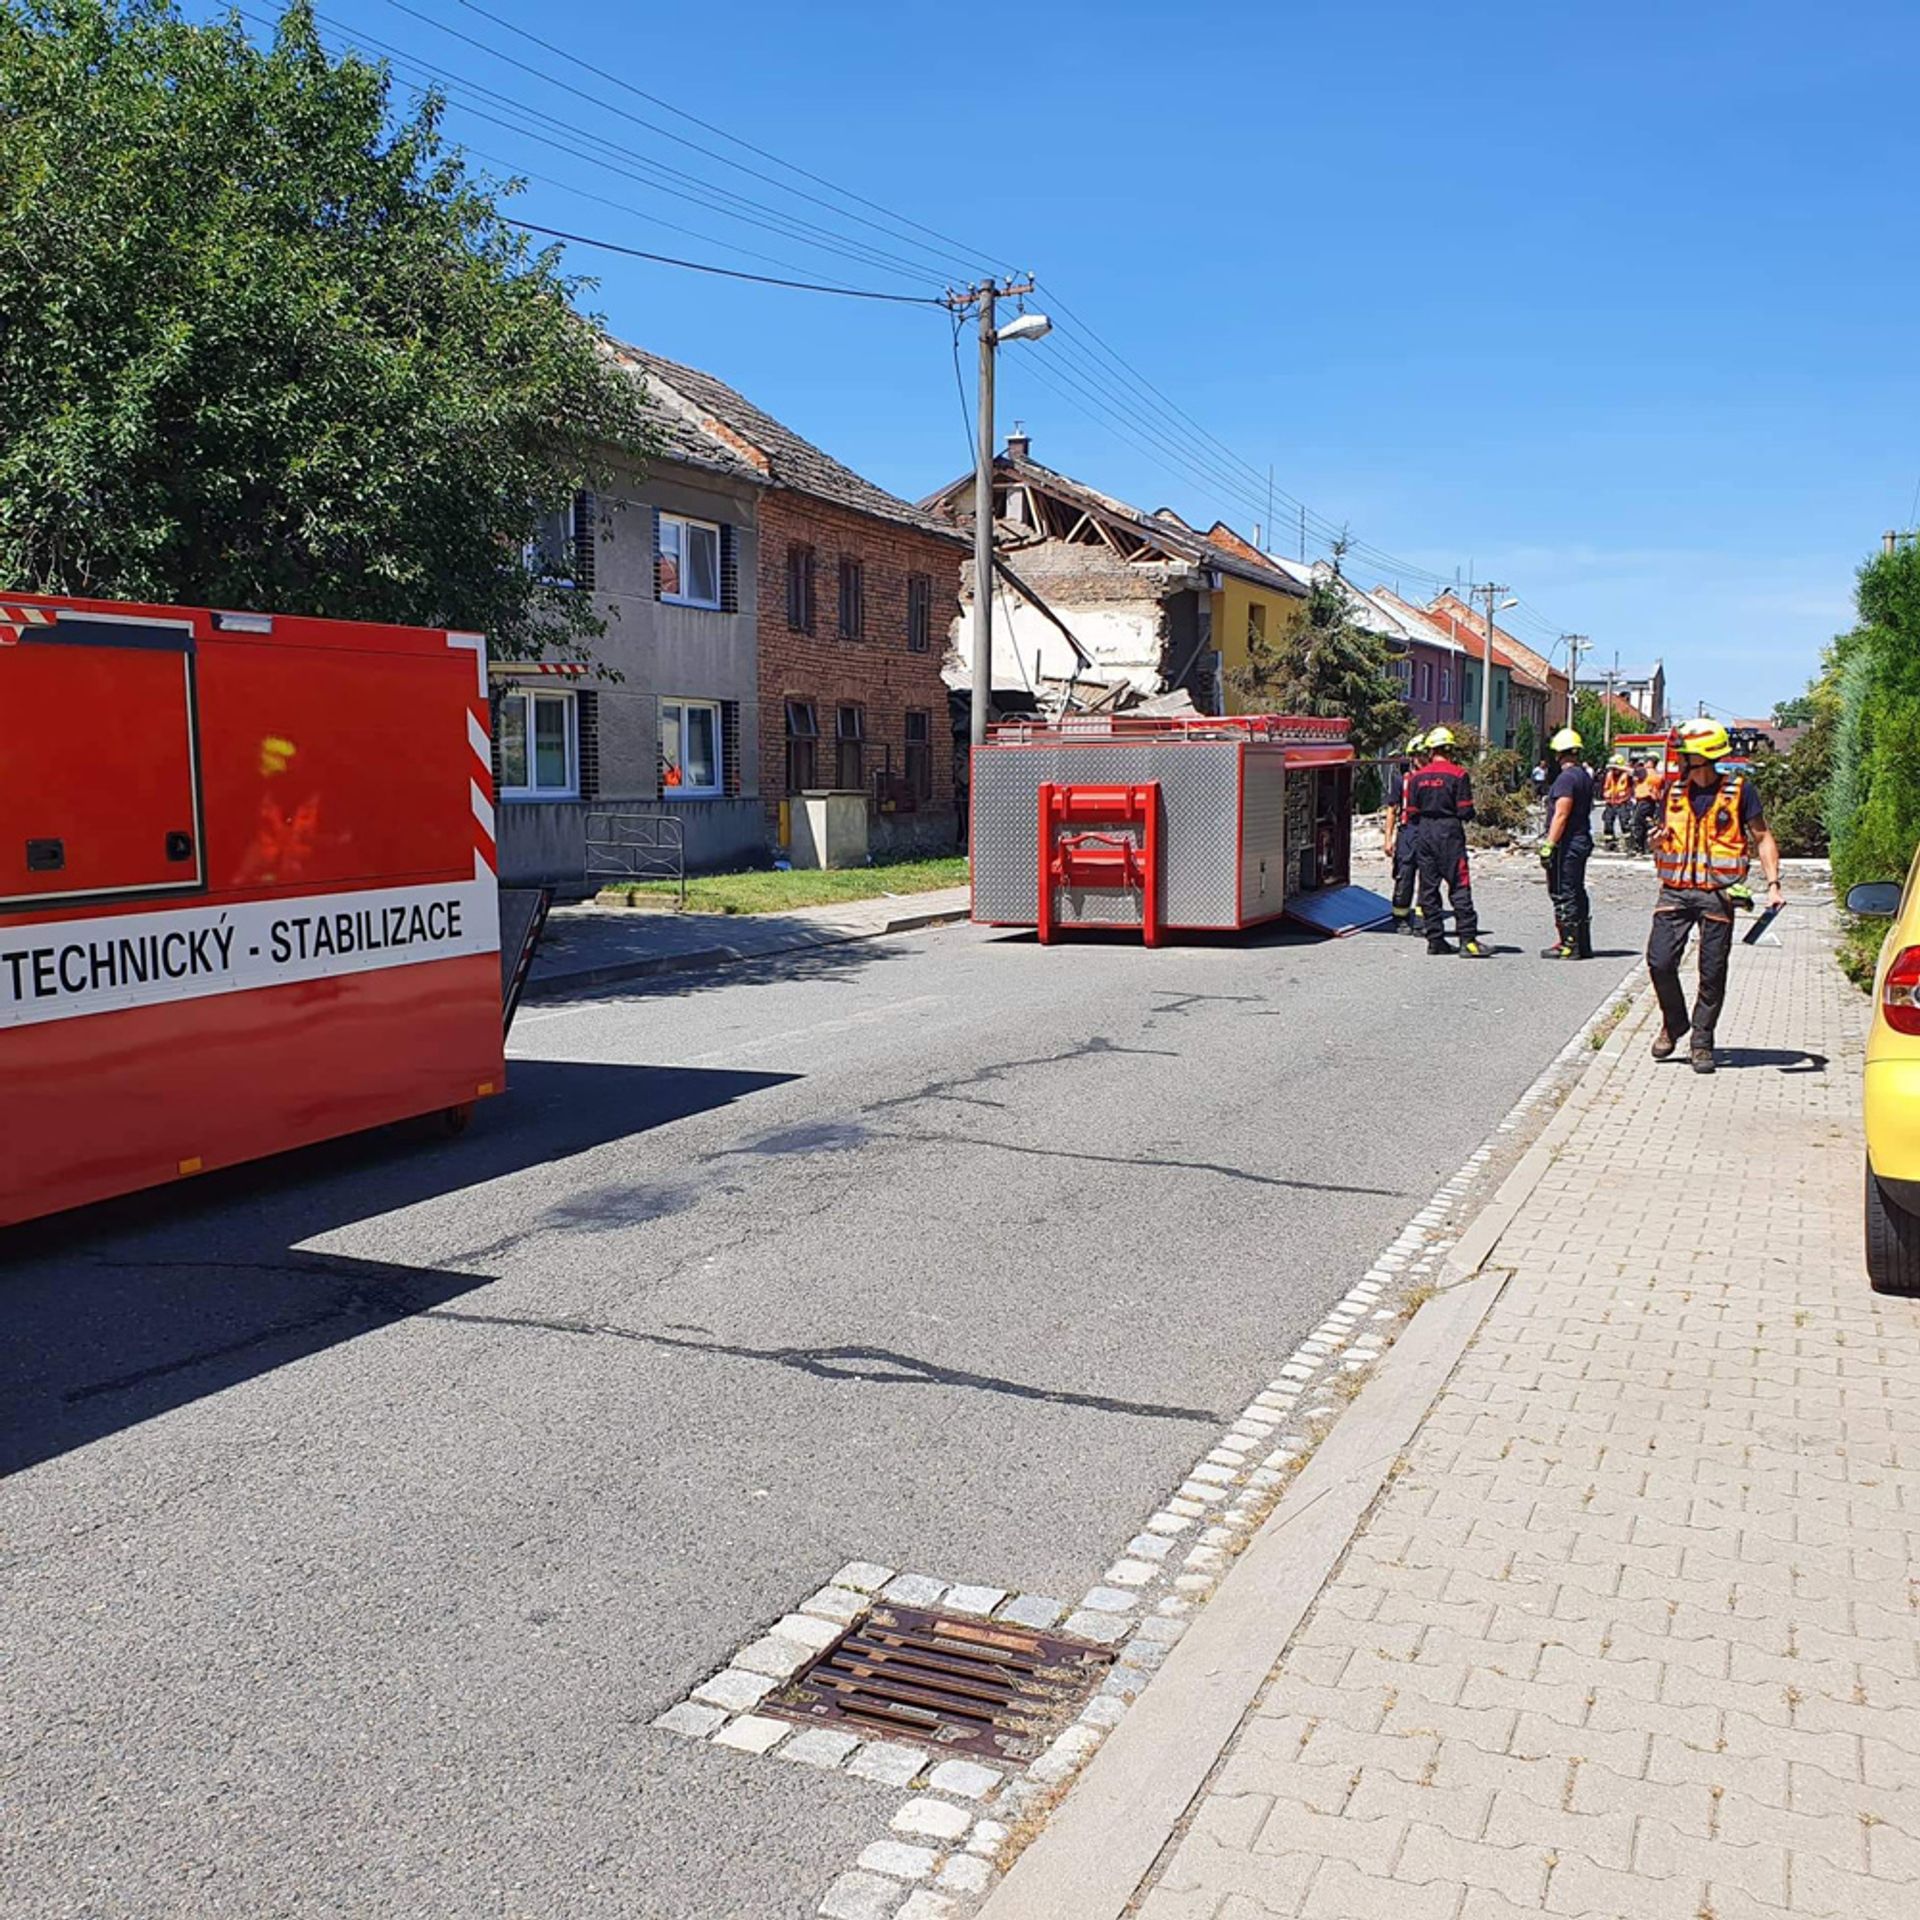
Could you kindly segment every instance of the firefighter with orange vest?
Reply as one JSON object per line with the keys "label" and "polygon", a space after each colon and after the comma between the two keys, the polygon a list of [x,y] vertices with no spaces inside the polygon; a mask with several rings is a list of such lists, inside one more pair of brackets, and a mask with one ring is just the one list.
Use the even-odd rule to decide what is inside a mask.
{"label": "firefighter with orange vest", "polygon": [[1630,845],[1633,852],[1644,855],[1649,849],[1649,836],[1658,813],[1665,779],[1663,755],[1656,754],[1650,758],[1635,757],[1630,773],[1633,810],[1631,818]]}
{"label": "firefighter with orange vest", "polygon": [[[1758,789],[1745,773],[1723,773],[1719,763],[1732,753],[1727,729],[1705,717],[1683,723],[1678,740],[1682,771],[1666,790],[1661,820],[1652,842],[1660,886],[1647,953],[1648,967],[1662,1012],[1663,1030],[1651,1046],[1654,1059],[1668,1059],[1686,1035],[1694,1072],[1713,1073],[1715,1029],[1724,999],[1738,889],[1743,889],[1753,854],[1757,853],[1767,878],[1769,906],[1783,903],[1779,846],[1765,821]],[[1694,927],[1700,932],[1697,991],[1690,1016],[1679,972]]]}
{"label": "firefighter with orange vest", "polygon": [[1616,752],[1610,757],[1602,783],[1604,845],[1609,852],[1617,851],[1622,833],[1631,834],[1633,783],[1626,756]]}

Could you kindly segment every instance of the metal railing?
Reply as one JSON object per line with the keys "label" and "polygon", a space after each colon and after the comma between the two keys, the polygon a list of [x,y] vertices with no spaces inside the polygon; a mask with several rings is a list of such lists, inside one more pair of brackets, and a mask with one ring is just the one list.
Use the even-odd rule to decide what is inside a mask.
{"label": "metal railing", "polygon": [[677,881],[679,909],[686,909],[686,876],[683,821],[671,813],[616,809],[591,809],[585,813],[585,878],[590,882],[663,879]]}

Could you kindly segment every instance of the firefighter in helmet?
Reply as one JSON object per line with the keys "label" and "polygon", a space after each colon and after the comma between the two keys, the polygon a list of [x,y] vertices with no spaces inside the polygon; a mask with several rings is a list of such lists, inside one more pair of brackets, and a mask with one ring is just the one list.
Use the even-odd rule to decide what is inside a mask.
{"label": "firefighter in helmet", "polygon": [[[1429,954],[1454,954],[1475,959],[1488,957],[1488,949],[1481,943],[1472,892],[1465,828],[1475,815],[1470,780],[1464,768],[1450,757],[1455,741],[1451,729],[1442,725],[1425,735],[1426,762],[1406,779],[1403,829],[1414,831],[1421,907]],[[1457,949],[1447,941],[1441,899],[1441,880],[1445,880],[1459,942]]]}
{"label": "firefighter in helmet", "polygon": [[1630,836],[1632,824],[1632,778],[1625,753],[1615,752],[1610,756],[1602,785],[1604,845],[1609,852],[1618,851],[1622,834]]}
{"label": "firefighter in helmet", "polygon": [[1649,837],[1658,816],[1665,781],[1663,756],[1656,752],[1650,756],[1636,754],[1631,765],[1633,812],[1631,817],[1630,848],[1635,854],[1646,854],[1649,849]]}
{"label": "firefighter in helmet", "polygon": [[1557,940],[1541,956],[1552,959],[1592,958],[1590,924],[1591,908],[1584,876],[1593,851],[1591,820],[1594,791],[1593,776],[1582,760],[1583,736],[1569,726],[1554,735],[1549,746],[1558,759],[1559,771],[1548,792],[1546,833],[1540,850],[1554,904]]}
{"label": "firefighter in helmet", "polygon": [[[1692,1068],[1701,1074],[1715,1071],[1714,1034],[1724,998],[1736,903],[1731,890],[1743,888],[1753,855],[1757,853],[1767,878],[1769,905],[1783,902],[1779,847],[1764,818],[1759,791],[1746,773],[1722,771],[1732,749],[1725,726],[1704,718],[1683,723],[1677,740],[1683,771],[1668,787],[1652,844],[1660,886],[1646,958],[1661,1009],[1664,1027],[1650,1049],[1656,1059],[1668,1059],[1686,1036]],[[1690,1014],[1680,979],[1680,968],[1691,931],[1699,928],[1698,987]]]}
{"label": "firefighter in helmet", "polygon": [[1426,735],[1417,733],[1407,744],[1404,766],[1394,766],[1388,777],[1386,825],[1386,849],[1392,865],[1392,926],[1394,933],[1420,932],[1422,919],[1414,908],[1414,894],[1417,875],[1415,833],[1402,825],[1405,803],[1405,782],[1423,762],[1426,750]]}

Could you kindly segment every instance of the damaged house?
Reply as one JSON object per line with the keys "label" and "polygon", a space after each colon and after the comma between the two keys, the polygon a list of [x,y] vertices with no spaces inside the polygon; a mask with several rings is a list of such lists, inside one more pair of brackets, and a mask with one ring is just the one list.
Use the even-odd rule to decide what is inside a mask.
{"label": "damaged house", "polygon": [[[1305,610],[1308,588],[1226,529],[1203,534],[1165,508],[1151,514],[1034,462],[1029,437],[1017,431],[994,461],[995,550],[1001,576],[994,609],[992,678],[996,706],[1009,710],[1141,706],[1215,713],[1236,709],[1226,678],[1247,660],[1249,634],[1273,640]],[[948,685],[970,687],[974,582],[971,561],[963,569],[960,613],[953,625]],[[968,473],[923,503],[935,517],[971,531],[975,479]]]}

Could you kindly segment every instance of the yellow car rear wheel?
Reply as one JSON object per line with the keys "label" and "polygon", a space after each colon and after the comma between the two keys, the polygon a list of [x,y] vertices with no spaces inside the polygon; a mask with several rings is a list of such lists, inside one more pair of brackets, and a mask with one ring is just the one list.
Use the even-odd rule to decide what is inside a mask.
{"label": "yellow car rear wheel", "polygon": [[1889,1197],[1869,1163],[1865,1170],[1865,1231],[1867,1268],[1871,1287],[1878,1293],[1902,1296],[1920,1296],[1920,1220]]}

